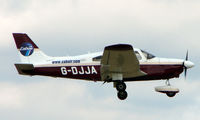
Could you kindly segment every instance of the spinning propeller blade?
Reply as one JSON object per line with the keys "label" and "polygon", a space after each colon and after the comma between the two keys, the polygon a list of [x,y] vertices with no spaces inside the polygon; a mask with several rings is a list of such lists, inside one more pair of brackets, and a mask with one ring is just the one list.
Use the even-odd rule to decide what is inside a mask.
{"label": "spinning propeller blade", "polygon": [[187,49],[185,61],[183,61],[184,74],[185,79],[186,81],[187,71],[187,67],[185,66],[185,62],[188,61],[188,51]]}
{"label": "spinning propeller blade", "polygon": [[187,69],[188,68],[184,67],[184,75],[186,81],[187,72]]}
{"label": "spinning propeller blade", "polygon": [[188,61],[188,51],[187,49],[186,58],[185,60]]}

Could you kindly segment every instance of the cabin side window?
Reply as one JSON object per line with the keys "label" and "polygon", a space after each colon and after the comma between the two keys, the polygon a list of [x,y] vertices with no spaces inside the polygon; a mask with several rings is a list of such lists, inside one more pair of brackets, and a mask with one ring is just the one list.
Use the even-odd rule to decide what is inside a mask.
{"label": "cabin side window", "polygon": [[[102,57],[102,55],[92,58],[93,61],[101,61]],[[135,54],[138,60],[141,60],[142,58],[138,51],[135,51]]]}

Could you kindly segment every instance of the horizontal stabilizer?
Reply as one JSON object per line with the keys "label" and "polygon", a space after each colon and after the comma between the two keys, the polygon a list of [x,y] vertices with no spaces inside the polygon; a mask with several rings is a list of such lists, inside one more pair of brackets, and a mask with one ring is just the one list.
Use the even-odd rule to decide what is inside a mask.
{"label": "horizontal stabilizer", "polygon": [[15,66],[17,69],[19,74],[24,75],[31,75],[31,71],[32,72],[34,68],[33,64],[15,64]]}

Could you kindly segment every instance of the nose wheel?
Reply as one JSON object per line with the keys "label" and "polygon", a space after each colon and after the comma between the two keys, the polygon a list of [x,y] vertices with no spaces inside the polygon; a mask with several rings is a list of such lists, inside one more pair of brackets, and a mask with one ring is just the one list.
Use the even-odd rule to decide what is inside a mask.
{"label": "nose wheel", "polygon": [[[166,91],[166,95],[169,97],[174,97],[176,95],[177,91],[168,91],[167,93]],[[168,81],[170,80],[166,80],[166,86],[171,86],[170,82]]]}
{"label": "nose wheel", "polygon": [[169,97],[174,97],[176,94],[176,92],[168,92],[165,94]]}
{"label": "nose wheel", "polygon": [[167,79],[166,84],[165,86],[161,86],[155,87],[155,91],[162,93],[164,93],[169,97],[174,97],[179,91],[179,89],[173,86],[171,86],[169,80],[168,81]]}
{"label": "nose wheel", "polygon": [[118,91],[117,95],[120,100],[125,100],[127,98],[128,94],[125,90],[126,90],[126,84],[124,82],[120,81],[121,82],[116,82],[116,90]]}

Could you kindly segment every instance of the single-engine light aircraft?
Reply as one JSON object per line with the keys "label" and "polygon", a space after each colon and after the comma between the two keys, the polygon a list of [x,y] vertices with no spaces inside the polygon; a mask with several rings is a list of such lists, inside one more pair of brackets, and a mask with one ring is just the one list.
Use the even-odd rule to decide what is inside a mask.
{"label": "single-engine light aircraft", "polygon": [[56,77],[68,78],[84,80],[91,81],[100,81],[104,83],[108,82],[112,82],[117,91],[117,95],[120,100],[125,100],[128,95],[126,91],[126,86],[125,82],[138,81],[161,80],[166,80],[166,85],[162,86],[155,87],[155,91],[162,93],[165,93],[168,97],[172,97],[176,95],[179,91],[179,89],[175,87],[170,85],[169,79],[174,78],[178,78],[180,74],[184,71],[186,78],[187,70],[188,68],[192,68],[195,64],[189,61],[188,60],[188,51],[185,60],[179,59],[174,59],[160,58],[153,55],[143,50],[135,48],[128,44],[118,44],[107,46],[105,47],[103,52],[90,53],[82,55],[76,56],[56,57],[52,57],[48,56],[42,52],[36,44],[29,38],[27,34],[23,33],[12,33],[20,56],[21,62],[15,64],[19,74],[24,75],[31,75],[29,76],[38,75]]}

